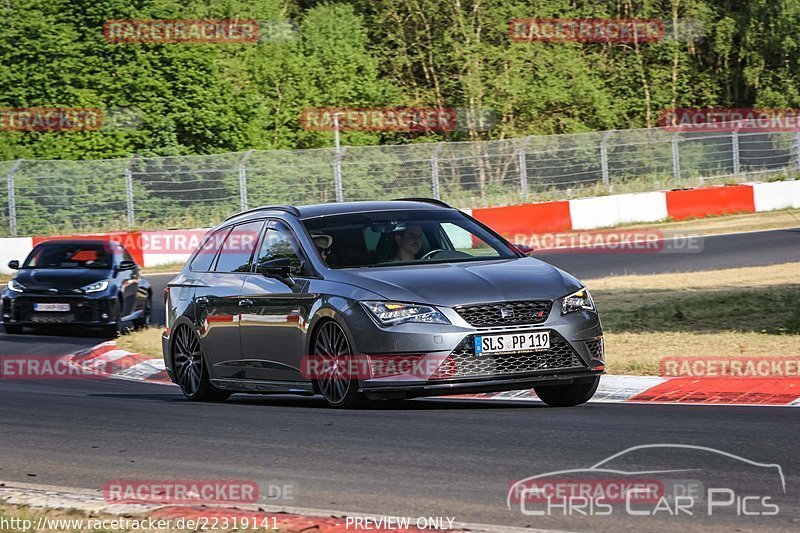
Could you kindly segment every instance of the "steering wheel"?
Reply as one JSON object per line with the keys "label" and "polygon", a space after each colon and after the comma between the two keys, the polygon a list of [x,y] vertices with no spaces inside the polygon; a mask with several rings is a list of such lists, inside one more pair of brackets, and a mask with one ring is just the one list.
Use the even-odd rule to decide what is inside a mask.
{"label": "steering wheel", "polygon": [[429,259],[434,255],[440,252],[444,252],[446,250],[442,249],[432,249],[421,257],[420,260],[425,260]]}

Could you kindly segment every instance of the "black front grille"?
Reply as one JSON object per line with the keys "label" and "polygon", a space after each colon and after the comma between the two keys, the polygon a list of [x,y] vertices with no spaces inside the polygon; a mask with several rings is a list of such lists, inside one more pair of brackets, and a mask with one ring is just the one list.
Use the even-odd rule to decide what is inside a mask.
{"label": "black front grille", "polygon": [[603,359],[603,347],[601,338],[596,340],[588,341],[586,343],[587,348],[589,351],[591,356],[596,359]]}
{"label": "black front grille", "polygon": [[585,364],[564,338],[554,331],[550,331],[550,346],[548,350],[510,354],[502,354],[475,356],[472,336],[466,338],[445,360],[433,375],[431,379],[441,379],[476,376],[497,376],[550,371],[557,370],[585,368]]}
{"label": "black front grille", "polygon": [[544,300],[536,301],[526,301],[504,302],[459,306],[454,307],[455,311],[471,325],[477,327],[486,327],[531,324],[538,324],[547,321],[552,302]]}
{"label": "black front grille", "polygon": [[62,313],[39,313],[35,314],[31,317],[31,321],[37,323],[51,324],[64,323],[69,323],[75,321],[75,315],[71,313]]}
{"label": "black front grille", "polygon": [[[61,296],[49,298],[39,297],[26,297],[4,300],[4,313],[8,312],[14,320],[24,322],[54,323],[73,322],[94,322],[101,321],[100,314],[109,312],[109,301],[82,297],[67,297]],[[67,312],[48,312],[34,311],[34,305],[36,303],[68,303],[71,309]]]}

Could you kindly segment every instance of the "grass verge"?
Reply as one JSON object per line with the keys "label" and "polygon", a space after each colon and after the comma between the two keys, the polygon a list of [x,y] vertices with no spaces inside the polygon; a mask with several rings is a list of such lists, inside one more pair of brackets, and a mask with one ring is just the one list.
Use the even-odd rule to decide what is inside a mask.
{"label": "grass verge", "polygon": [[154,327],[149,327],[144,329],[130,331],[122,334],[116,339],[117,346],[122,349],[154,358],[162,358],[161,336],[163,329]]}
{"label": "grass verge", "polygon": [[796,275],[800,270],[800,262],[778,265],[702,272],[610,277],[585,281],[597,304],[604,324],[608,372],[616,374],[658,375],[661,357],[692,356],[733,357],[758,356],[795,356],[800,354],[800,281]]}

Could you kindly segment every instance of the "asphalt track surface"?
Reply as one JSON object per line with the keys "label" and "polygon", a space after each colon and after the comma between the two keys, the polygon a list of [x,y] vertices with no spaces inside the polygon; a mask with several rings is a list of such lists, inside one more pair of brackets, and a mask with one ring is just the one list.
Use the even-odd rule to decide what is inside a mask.
{"label": "asphalt track surface", "polygon": [[[110,479],[252,478],[263,486],[273,483],[292,483],[297,489],[296,499],[273,504],[408,516],[455,516],[458,521],[572,530],[674,530],[677,526],[689,529],[791,530],[800,527],[800,457],[796,452],[800,429],[796,408],[764,407],[592,404],[570,409],[549,409],[534,403],[499,403],[430,399],[388,404],[371,411],[343,411],[326,409],[320,400],[310,398],[235,396],[223,404],[194,404],[183,400],[177,390],[167,386],[111,380],[0,381],[0,480],[100,489]],[[586,467],[631,446],[654,443],[676,443],[711,447],[758,462],[779,464],[787,478],[779,517],[742,518],[729,514],[677,518],[661,513],[658,518],[631,518],[618,511],[609,517],[527,517],[505,506],[508,486],[517,479],[552,471]],[[706,238],[701,252],[690,254],[556,254],[539,256],[584,278],[615,274],[686,271],[800,261],[799,229]],[[16,336],[0,335],[0,355],[62,355],[101,341],[89,333],[57,331],[52,333]],[[743,471],[728,462],[708,460],[696,478],[706,476],[732,480]],[[774,479],[747,474],[752,493],[774,493]],[[169,275],[151,276],[157,303]],[[677,456],[661,467],[680,468],[682,459]]]}

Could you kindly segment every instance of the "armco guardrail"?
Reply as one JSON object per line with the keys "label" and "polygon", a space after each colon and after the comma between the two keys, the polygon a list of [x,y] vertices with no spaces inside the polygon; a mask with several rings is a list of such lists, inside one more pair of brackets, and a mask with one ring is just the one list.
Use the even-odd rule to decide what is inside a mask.
{"label": "armco guardrail", "polygon": [[391,146],[343,147],[338,153],[333,149],[254,151],[200,156],[134,157],[123,159],[74,161],[52,160],[21,160],[0,162],[0,176],[8,182],[0,199],[0,235],[60,234],[70,232],[208,226],[243,208],[272,203],[302,204],[348,200],[381,199],[415,196],[435,197],[464,208],[576,198],[630,192],[641,192],[752,180],[766,174],[796,175],[800,169],[800,133],[789,131],[676,131],[670,127],[549,136],[538,136],[492,141],[415,144]]}

